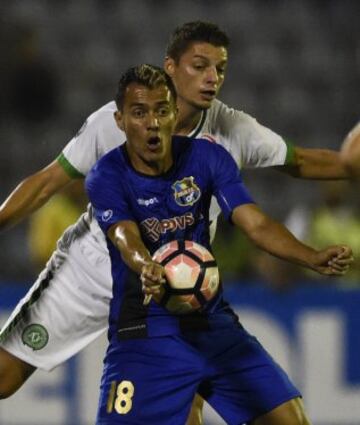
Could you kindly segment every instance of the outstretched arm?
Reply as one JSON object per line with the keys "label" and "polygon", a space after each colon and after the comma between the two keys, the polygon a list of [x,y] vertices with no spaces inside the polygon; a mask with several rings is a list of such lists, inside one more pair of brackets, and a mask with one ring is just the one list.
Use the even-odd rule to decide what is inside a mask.
{"label": "outstretched arm", "polygon": [[45,168],[23,180],[13,191],[3,203],[0,207],[0,230],[10,227],[19,221],[25,218],[38,209],[49,200],[51,196],[67,185],[71,181],[71,177],[66,173],[59,163],[55,160]]}
{"label": "outstretched arm", "polygon": [[132,221],[120,221],[109,228],[107,235],[113,243],[119,250],[122,258],[126,265],[136,273],[139,274],[142,282],[144,294],[149,295],[158,294],[160,291],[160,285],[165,283],[165,275],[164,268],[159,264],[153,261],[149,252],[142,241],[140,232],[136,223]]}
{"label": "outstretched arm", "polygon": [[254,204],[245,204],[234,209],[232,216],[233,223],[243,229],[247,235],[257,246],[273,255],[293,263],[295,263],[314,270],[325,275],[343,275],[348,270],[349,266],[353,260],[350,247],[340,245],[329,247],[321,251],[317,251],[299,241],[281,224],[275,221],[266,215]]}
{"label": "outstretched arm", "polygon": [[295,147],[292,153],[292,157],[289,164],[276,167],[279,170],[295,177],[307,179],[346,179],[350,177],[349,173],[341,159],[339,152],[333,150],[323,149],[311,149]]}
{"label": "outstretched arm", "polygon": [[344,165],[349,172],[353,178],[360,179],[360,122],[348,135],[345,140],[342,146],[341,151],[341,158]]}

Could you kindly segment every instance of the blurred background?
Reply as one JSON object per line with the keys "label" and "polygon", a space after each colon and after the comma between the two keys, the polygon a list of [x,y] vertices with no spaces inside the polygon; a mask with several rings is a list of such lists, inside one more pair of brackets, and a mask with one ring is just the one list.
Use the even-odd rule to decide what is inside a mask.
{"label": "blurred background", "polygon": [[[343,138],[359,119],[360,77],[360,1],[354,0],[86,0],[52,2],[44,0],[0,0],[0,203],[24,177],[52,161],[78,130],[88,115],[113,98],[119,76],[129,66],[145,62],[161,65],[169,35],[176,26],[188,21],[199,19],[214,21],[230,35],[229,66],[220,99],[234,108],[247,112],[263,124],[299,146],[339,149]],[[355,425],[360,423],[360,367],[357,362],[360,344],[356,326],[360,321],[358,310],[360,279],[359,260],[346,279],[336,280],[322,279],[260,253],[226,224],[220,223],[214,248],[228,292],[242,319],[265,343],[301,387],[315,425]],[[339,242],[350,243],[360,259],[360,189],[343,182],[309,182],[296,180],[273,170],[244,171],[244,178],[256,200],[271,215],[285,222],[298,237],[318,247]],[[36,374],[16,397],[0,403],[0,424],[85,425],[93,423],[101,363],[102,341],[51,374]],[[74,221],[87,203],[78,184],[58,196],[30,220],[0,235],[0,324],[43,266],[63,228]],[[223,423],[209,411],[206,423],[217,424]],[[15,410],[19,403],[29,409]],[[47,415],[44,400],[51,413]]]}

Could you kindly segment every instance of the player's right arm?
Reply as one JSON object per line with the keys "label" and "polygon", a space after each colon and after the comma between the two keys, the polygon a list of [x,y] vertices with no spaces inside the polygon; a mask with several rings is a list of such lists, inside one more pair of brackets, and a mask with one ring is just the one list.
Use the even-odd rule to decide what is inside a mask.
{"label": "player's right arm", "polygon": [[90,201],[93,207],[95,216],[101,229],[119,251],[124,262],[130,269],[140,276],[142,283],[142,289],[145,295],[149,295],[159,293],[160,284],[164,283],[164,271],[162,266],[152,260],[151,256],[142,239],[140,231],[132,210],[129,206],[128,195],[126,188],[126,175],[122,174],[122,170],[121,161],[119,164],[119,149],[115,149],[103,157],[99,161],[90,171],[87,175],[85,182],[86,190]]}
{"label": "player's right arm", "polygon": [[14,189],[0,207],[0,230],[10,227],[31,214],[38,209],[49,200],[51,196],[66,186],[71,181],[71,177],[64,170],[57,160],[55,160],[45,168],[26,178]]}
{"label": "player's right arm", "polygon": [[66,186],[72,179],[83,178],[99,158],[108,150],[124,141],[122,134],[116,126],[113,116],[116,106],[114,102],[110,102],[89,116],[80,130],[67,144],[57,159],[41,170],[23,180],[8,197],[0,207],[0,230],[15,224],[38,209],[57,192]]}
{"label": "player's right arm", "polygon": [[134,221],[120,221],[109,228],[107,235],[112,242],[119,250],[122,258],[126,265],[136,273],[139,274],[142,282],[144,294],[151,295],[159,293],[161,284],[165,283],[165,275],[164,268],[159,264],[153,261],[149,252],[143,243],[138,226]]}

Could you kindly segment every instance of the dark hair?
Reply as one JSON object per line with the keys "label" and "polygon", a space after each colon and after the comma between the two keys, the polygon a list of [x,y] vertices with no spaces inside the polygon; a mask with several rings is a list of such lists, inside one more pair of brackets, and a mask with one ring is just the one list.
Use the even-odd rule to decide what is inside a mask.
{"label": "dark hair", "polygon": [[186,23],[176,28],[170,37],[166,51],[166,55],[172,58],[178,63],[181,56],[188,48],[191,43],[196,42],[206,42],[215,46],[228,48],[230,41],[226,33],[219,29],[217,25],[209,22],[199,21],[195,21]]}
{"label": "dark hair", "polygon": [[158,86],[163,85],[167,86],[171,93],[174,102],[175,104],[177,95],[172,81],[162,68],[148,64],[142,64],[137,66],[129,68],[121,77],[119,81],[115,101],[118,109],[121,110],[123,106],[126,88],[132,83],[137,83],[151,89],[157,88]]}

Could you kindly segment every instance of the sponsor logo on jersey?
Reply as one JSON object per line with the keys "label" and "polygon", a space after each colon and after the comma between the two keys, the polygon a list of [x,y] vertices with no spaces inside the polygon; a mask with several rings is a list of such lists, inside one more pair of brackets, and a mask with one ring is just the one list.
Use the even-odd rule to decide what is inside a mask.
{"label": "sponsor logo on jersey", "polygon": [[113,212],[110,208],[109,210],[104,211],[102,214],[101,218],[103,222],[107,222],[108,221],[112,218],[113,214]]}
{"label": "sponsor logo on jersey", "polygon": [[22,338],[23,344],[28,346],[35,351],[43,349],[47,345],[49,338],[48,332],[45,327],[39,324],[31,324],[25,328],[22,334]]}
{"label": "sponsor logo on jersey", "polygon": [[146,199],[140,199],[142,198],[137,199],[137,201],[139,205],[143,205],[147,207],[150,205],[156,204],[159,203],[157,197],[152,197],[154,198]]}
{"label": "sponsor logo on jersey", "polygon": [[181,206],[191,206],[200,199],[201,193],[200,189],[194,181],[194,176],[189,176],[191,177],[186,177],[181,180],[176,181],[172,186],[172,188],[174,191],[174,198],[177,204]]}
{"label": "sponsor logo on jersey", "polygon": [[147,238],[154,242],[158,241],[161,234],[165,234],[167,232],[174,232],[179,229],[183,230],[187,227],[193,225],[195,221],[193,214],[189,212],[181,216],[176,216],[171,218],[160,220],[154,217],[149,218],[140,223],[141,227],[145,234]]}

